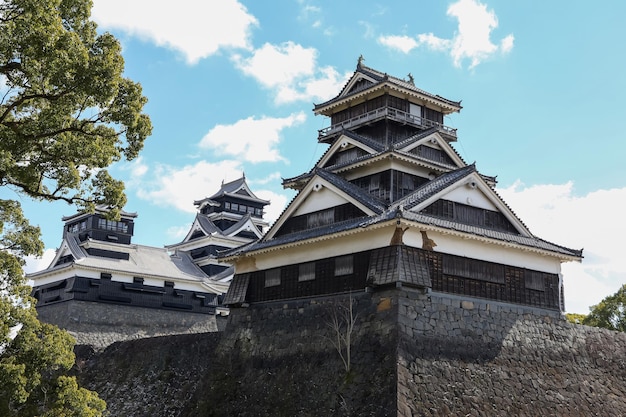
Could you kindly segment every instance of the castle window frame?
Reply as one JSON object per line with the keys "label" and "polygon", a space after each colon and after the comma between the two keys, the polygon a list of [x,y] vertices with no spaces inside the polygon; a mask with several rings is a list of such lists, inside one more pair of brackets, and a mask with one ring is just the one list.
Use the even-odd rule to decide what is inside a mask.
{"label": "castle window frame", "polygon": [[265,271],[265,276],[264,285],[266,288],[271,287],[280,286],[281,284],[281,269],[279,268],[269,270]]}
{"label": "castle window frame", "polygon": [[308,262],[306,263],[299,264],[298,269],[298,281],[301,282],[306,281],[310,281],[315,279],[315,262]]}
{"label": "castle window frame", "polygon": [[115,232],[128,233],[128,223],[125,222],[109,220],[104,218],[98,218],[98,228],[102,230],[107,230]]}
{"label": "castle window frame", "polygon": [[354,270],[354,259],[353,255],[346,255],[335,258],[335,268],[334,275],[336,276],[349,275],[353,274]]}
{"label": "castle window frame", "polygon": [[329,209],[323,210],[317,212],[309,213],[307,216],[307,228],[311,229],[312,228],[320,227],[328,225],[334,223],[335,217],[335,212],[334,207]]}

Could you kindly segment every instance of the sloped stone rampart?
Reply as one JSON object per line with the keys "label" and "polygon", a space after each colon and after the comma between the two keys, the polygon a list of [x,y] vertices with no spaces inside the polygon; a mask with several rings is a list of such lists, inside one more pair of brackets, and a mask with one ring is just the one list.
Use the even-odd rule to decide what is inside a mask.
{"label": "sloped stone rampart", "polygon": [[[97,389],[108,402],[113,415],[154,416],[355,416],[614,416],[626,414],[626,334],[570,324],[557,312],[463,297],[400,288],[366,293],[268,303],[233,309],[226,331],[212,334],[156,338],[115,344],[84,363],[79,375],[88,387]],[[354,300],[357,320],[354,332],[352,367],[348,373],[329,339],[334,334],[328,325],[329,313],[349,303],[350,298]],[[115,383],[102,375],[117,368]],[[135,370],[127,379],[123,368]],[[151,398],[150,408],[146,407],[145,398]]]}
{"label": "sloped stone rampart", "polygon": [[419,294],[409,291],[399,291],[398,296],[399,309],[398,390],[398,416],[448,416],[453,415],[476,416],[610,416],[626,415],[626,334],[569,323],[557,313],[490,302],[484,300],[456,298],[440,294]]}
{"label": "sloped stone rampart", "polygon": [[37,309],[39,318],[45,322],[54,324],[68,331],[76,340],[78,345],[88,345],[97,350],[102,350],[114,342],[169,335],[182,334],[214,332],[218,331],[218,326],[227,318],[219,318],[213,315],[174,311],[122,305],[88,302],[77,300],[71,300],[64,302],[42,306]]}

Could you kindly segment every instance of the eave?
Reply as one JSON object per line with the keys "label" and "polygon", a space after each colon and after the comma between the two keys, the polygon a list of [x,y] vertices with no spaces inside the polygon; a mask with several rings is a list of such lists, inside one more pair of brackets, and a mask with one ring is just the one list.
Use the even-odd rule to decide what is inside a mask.
{"label": "eave", "polygon": [[338,108],[345,107],[349,105],[353,105],[357,102],[364,101],[371,97],[376,97],[387,92],[393,91],[402,97],[416,99],[429,105],[428,107],[439,111],[444,114],[448,114],[460,111],[462,107],[446,100],[440,99],[427,93],[406,88],[397,85],[387,80],[373,85],[357,92],[343,96],[322,104],[316,105],[313,110],[316,115],[320,115],[330,116],[337,111]]}

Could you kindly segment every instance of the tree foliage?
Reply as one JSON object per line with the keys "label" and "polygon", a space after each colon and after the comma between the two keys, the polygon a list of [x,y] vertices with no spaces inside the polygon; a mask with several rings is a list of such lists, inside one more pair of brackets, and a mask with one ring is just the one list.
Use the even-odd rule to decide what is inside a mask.
{"label": "tree foliage", "polygon": [[565,316],[568,321],[569,322],[575,324],[582,324],[586,316],[585,314],[573,313],[566,313]]}
{"label": "tree foliage", "polygon": [[36,199],[63,200],[91,210],[97,204],[110,204],[114,217],[125,204],[122,183],[112,179],[105,168],[117,160],[136,158],[151,130],[150,120],[142,111],[145,102],[140,85],[122,76],[124,64],[119,43],[110,33],[96,34],[96,24],[89,20],[91,5],[90,0],[5,0],[0,6],[0,186],[8,186]]}
{"label": "tree foliage", "polygon": [[626,332],[626,283],[614,294],[606,297],[598,304],[591,307],[590,312],[583,321],[583,324],[598,327],[605,328],[611,330]]}
{"label": "tree foliage", "polygon": [[[142,112],[146,101],[139,84],[123,77],[124,64],[118,41],[108,33],[98,34],[94,23],[90,20],[91,2],[87,0],[0,0],[0,187],[37,200],[60,200],[77,205],[79,209],[90,210],[101,204],[109,206],[109,216],[116,217],[126,202],[123,183],[111,177],[105,168],[117,161],[136,158],[151,130],[150,119]],[[74,363],[73,337],[54,326],[39,322],[22,268],[25,255],[41,255],[43,248],[38,227],[30,225],[17,201],[0,198],[0,416],[101,416],[106,404],[94,393],[79,387],[74,378],[66,375]]]}

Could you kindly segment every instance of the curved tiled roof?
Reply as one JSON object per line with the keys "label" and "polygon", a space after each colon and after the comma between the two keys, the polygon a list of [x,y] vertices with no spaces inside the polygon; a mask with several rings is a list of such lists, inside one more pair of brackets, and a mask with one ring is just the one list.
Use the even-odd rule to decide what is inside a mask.
{"label": "curved tiled roof", "polygon": [[452,184],[474,172],[476,172],[476,166],[473,164],[441,175],[419,187],[414,191],[406,196],[394,202],[389,208],[402,207],[409,209],[414,207],[439,192],[442,191]]}
{"label": "curved tiled roof", "polygon": [[546,251],[572,258],[582,258],[582,250],[576,250],[557,245],[531,235],[527,236],[470,225],[440,218],[422,213],[417,213],[407,210],[425,201],[446,188],[477,171],[475,165],[472,164],[442,175],[420,187],[412,193],[393,203],[388,205],[373,197],[358,187],[323,169],[316,169],[315,173],[344,191],[349,195],[361,202],[368,204],[376,214],[371,216],[352,219],[312,229],[299,231],[289,234],[258,241],[221,253],[218,257],[231,257],[251,252],[294,243],[305,240],[319,238],[356,229],[364,228],[394,219],[402,219],[456,232],[472,235],[509,244],[513,244],[523,246],[541,251]]}
{"label": "curved tiled roof", "polygon": [[196,219],[198,222],[203,231],[208,235],[209,235],[216,232],[222,234],[223,234],[222,230],[218,227],[205,215],[201,214],[197,214]]}
{"label": "curved tiled roof", "polygon": [[534,236],[526,236],[475,226],[465,224],[439,218],[421,213],[417,213],[405,211],[402,216],[405,219],[460,232],[488,238],[499,241],[513,243],[528,247],[566,255],[569,257],[582,257],[582,250],[573,249],[558,245],[552,243]]}
{"label": "curved tiled roof", "polygon": [[385,202],[384,202],[379,199],[372,196],[368,193],[364,192],[361,188],[326,170],[321,168],[317,168],[314,173],[337,187],[343,191],[351,197],[355,199],[376,213],[380,213],[385,210],[386,206]]}
{"label": "curved tiled roof", "polygon": [[[437,95],[432,94],[424,90],[418,88],[412,83],[402,79],[381,72],[363,65],[359,64],[350,80],[342,89],[340,93],[335,97],[325,102],[314,105],[314,111],[321,108],[347,98],[362,91],[375,87],[383,83],[387,82],[400,88],[411,91],[434,100],[441,102],[447,105],[458,109],[462,108],[460,101],[456,102]],[[358,73],[360,73],[376,81],[373,84],[361,89],[354,91],[342,96],[349,83]]]}

